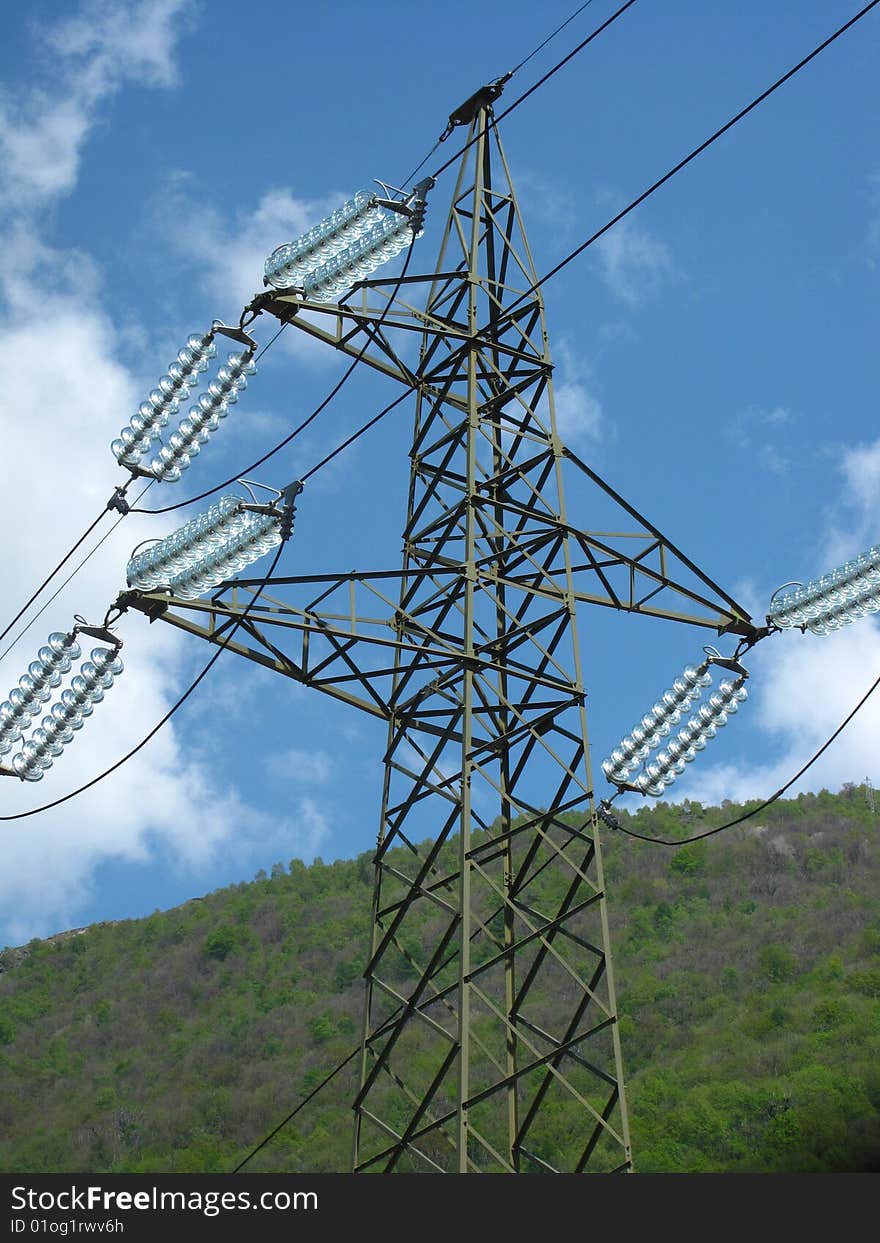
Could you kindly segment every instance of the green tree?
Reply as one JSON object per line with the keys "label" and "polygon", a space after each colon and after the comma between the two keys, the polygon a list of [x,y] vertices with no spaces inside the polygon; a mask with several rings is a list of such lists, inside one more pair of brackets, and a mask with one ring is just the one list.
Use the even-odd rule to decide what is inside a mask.
{"label": "green tree", "polygon": [[782,982],[791,979],[797,970],[797,961],[793,953],[785,946],[777,944],[770,944],[762,947],[758,959],[759,966],[762,973],[767,979],[773,982]]}
{"label": "green tree", "polygon": [[238,948],[239,940],[237,929],[228,925],[221,925],[212,931],[204,941],[204,953],[209,957],[217,960],[223,961]]}

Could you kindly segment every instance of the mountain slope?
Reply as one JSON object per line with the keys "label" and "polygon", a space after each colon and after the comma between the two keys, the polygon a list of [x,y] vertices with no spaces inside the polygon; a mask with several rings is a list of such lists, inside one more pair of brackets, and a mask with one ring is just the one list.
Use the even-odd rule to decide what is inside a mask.
{"label": "mountain slope", "polygon": [[[876,825],[860,787],[780,802],[744,826],[677,850],[655,847],[614,832],[605,838],[605,863],[635,1163],[641,1171],[807,1171],[880,1169],[880,856]],[[366,855],[352,861],[284,867],[149,918],[102,925],[0,954],[0,1168],[9,1171],[222,1171],[230,1169],[354,1048],[359,1033],[364,951],[368,940],[372,867]],[[348,1167],[355,1058],[249,1166],[250,1170],[344,1170]],[[740,809],[660,806],[621,820],[644,834],[684,837],[723,823]]]}

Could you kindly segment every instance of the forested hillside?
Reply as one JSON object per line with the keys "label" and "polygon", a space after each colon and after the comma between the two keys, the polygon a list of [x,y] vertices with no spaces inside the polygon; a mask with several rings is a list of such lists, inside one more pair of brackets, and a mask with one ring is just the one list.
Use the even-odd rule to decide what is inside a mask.
{"label": "forested hillside", "polygon": [[[605,834],[606,872],[635,1163],[639,1171],[856,1171],[880,1169],[880,823],[869,807],[863,786],[781,801],[742,826],[678,850],[655,847],[616,832]],[[0,955],[0,1166],[5,1171],[227,1171],[357,1044],[372,875],[369,855],[351,862],[275,865],[268,874],[148,918],[104,925]],[[353,1062],[253,1159],[249,1170],[327,1171],[348,1168]],[[641,833],[685,837],[722,823],[742,809],[660,806],[621,819]]]}

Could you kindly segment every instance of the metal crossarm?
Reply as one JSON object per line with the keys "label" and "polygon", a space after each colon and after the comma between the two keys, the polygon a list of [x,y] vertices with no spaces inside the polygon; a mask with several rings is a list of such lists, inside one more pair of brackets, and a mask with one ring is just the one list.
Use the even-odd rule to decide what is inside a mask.
{"label": "metal crossarm", "polygon": [[[578,611],[588,604],[750,637],[757,633],[747,612],[559,439],[544,308],[513,185],[488,98],[476,104],[435,268],[427,274],[361,282],[338,304],[307,302],[293,292],[261,295],[261,308],[413,390],[415,405],[400,569],[300,576],[224,583],[207,599],[182,601],[163,593],[126,593],[121,603],[217,644],[239,623],[228,649],[383,720],[387,728],[354,1132],[352,1169],[449,1172],[624,1171],[632,1167],[598,818],[594,804]],[[591,529],[568,517],[564,486],[575,477]],[[421,345],[414,369],[402,357],[414,332]]]}

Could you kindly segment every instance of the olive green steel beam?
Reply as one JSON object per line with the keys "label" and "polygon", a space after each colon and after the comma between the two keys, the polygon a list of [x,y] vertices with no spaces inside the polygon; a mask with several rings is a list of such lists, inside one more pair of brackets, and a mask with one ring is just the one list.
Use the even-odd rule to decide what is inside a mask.
{"label": "olive green steel beam", "polygon": [[[549,1044],[517,1022],[509,1003],[541,943],[554,967],[542,967],[542,981],[551,982],[557,967],[578,990],[598,972],[607,1004],[607,952],[591,973],[556,950],[555,939],[514,905],[510,889],[522,838],[506,833],[508,853],[479,866],[473,849],[487,822],[476,802],[477,790],[502,789],[497,810],[510,821],[519,795],[513,776],[522,747],[511,733],[510,702],[516,701],[523,738],[560,736],[567,723],[552,717],[546,733],[529,728],[537,719],[547,725],[546,711],[527,690],[512,691],[511,679],[529,685],[549,669],[566,686],[577,722],[582,690],[558,649],[570,640],[570,625],[559,630],[546,614],[575,609],[570,567],[555,567],[548,553],[566,533],[522,534],[512,535],[497,501],[507,500],[505,484],[495,485],[488,517],[478,502],[480,484],[508,469],[527,439],[507,445],[496,413],[504,398],[492,390],[510,364],[489,334],[446,365],[456,368],[451,393],[466,385],[468,410],[437,403],[421,392],[417,406],[407,523],[404,530],[405,570],[433,569],[429,581],[417,575],[401,584],[401,614],[418,615],[421,601],[441,578],[456,601],[442,626],[458,625],[459,672],[414,701],[410,686],[406,717],[389,721],[389,746],[376,872],[373,949],[368,967],[364,1051],[384,1018],[376,993],[402,969],[395,947],[424,906],[426,884],[459,907],[447,926],[456,947],[453,975],[446,980],[430,960],[420,974],[410,962],[405,989],[415,1013],[443,998],[457,1015],[455,1059],[441,1043],[435,1059],[427,1030],[405,1012],[370,1062],[356,1106],[355,1168],[398,1168],[418,1168],[426,1156],[451,1170],[523,1168],[523,1150],[537,1124],[529,1108],[545,1074],[584,1121],[579,1149],[553,1168],[574,1168],[598,1127],[617,1155],[614,1166],[630,1161],[624,1111],[608,1113],[609,1084],[598,1098],[590,1072],[570,1058],[557,1023],[534,1023],[550,1033]],[[504,298],[498,271],[510,263],[511,238],[497,238],[484,205],[491,194],[489,140],[477,123],[472,174],[464,160],[438,268],[435,296],[457,316],[467,311],[470,332],[484,313],[484,290],[495,307]],[[459,832],[453,841],[448,815],[446,837],[425,850],[417,847],[408,882],[400,882],[400,865],[385,867],[389,844],[414,839],[410,826],[437,796],[434,752],[419,766],[396,765],[396,753],[407,750],[438,713],[446,712],[448,747],[459,754],[445,783],[458,800]],[[391,1150],[372,1119],[391,1120],[403,1108],[398,1082],[406,1083],[435,1118],[409,1110]],[[551,799],[567,796],[587,750],[579,738],[572,761],[560,753],[562,765]],[[542,428],[530,424],[528,377],[507,377],[508,388],[516,386],[517,418],[539,442]],[[605,1021],[580,1024],[570,1048],[602,1041]],[[421,364],[442,373],[442,344],[426,335]],[[486,937],[487,901],[500,899],[502,929]],[[457,247],[462,256],[458,291],[442,273],[450,267],[446,256]],[[557,913],[576,930],[587,909],[577,903]],[[498,652],[500,670],[484,671],[474,660]],[[622,1068],[613,1063],[614,1102],[622,1102]],[[532,645],[520,671],[510,664],[513,649]],[[614,1061],[613,1046],[607,1045],[587,1063]],[[535,374],[542,394],[549,382],[543,359]],[[489,783],[483,752],[499,757]],[[399,653],[400,683],[412,674]],[[533,588],[536,582],[555,586],[545,596]],[[399,635],[414,639],[401,615]],[[519,567],[506,573],[514,547]],[[495,1052],[483,1057],[475,1039]],[[526,567],[531,580],[513,578]],[[523,1001],[525,1018],[537,1019]]]}
{"label": "olive green steel beam", "polygon": [[[632,1168],[599,826],[595,810],[578,620],[581,606],[594,605],[753,638],[759,635],[746,611],[604,480],[561,443],[556,426],[553,377],[542,299],[501,141],[485,105],[474,114],[434,272],[360,284],[338,306],[305,302],[294,291],[262,295],[253,305],[413,390],[415,404],[402,566],[396,570],[241,579],[220,586],[209,600],[182,601],[162,592],[125,592],[118,601],[387,721],[353,1145],[353,1170],[616,1172]],[[602,530],[579,529],[567,516],[564,486],[574,471],[602,512]],[[402,357],[415,332],[422,352],[415,368]]]}

